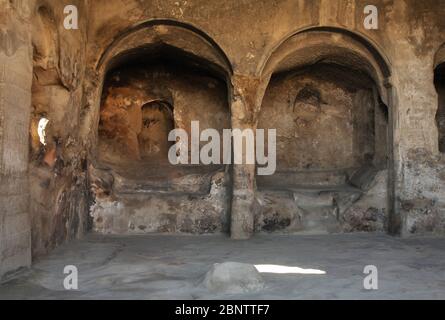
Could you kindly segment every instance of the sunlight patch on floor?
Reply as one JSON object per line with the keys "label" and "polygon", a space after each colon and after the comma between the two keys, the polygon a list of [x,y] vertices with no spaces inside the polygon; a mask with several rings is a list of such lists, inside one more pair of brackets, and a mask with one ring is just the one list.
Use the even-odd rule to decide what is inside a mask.
{"label": "sunlight patch on floor", "polygon": [[326,273],[325,271],[316,269],[305,269],[297,267],[293,267],[276,265],[255,265],[256,269],[261,273],[287,274],[296,274],[317,275],[325,275]]}

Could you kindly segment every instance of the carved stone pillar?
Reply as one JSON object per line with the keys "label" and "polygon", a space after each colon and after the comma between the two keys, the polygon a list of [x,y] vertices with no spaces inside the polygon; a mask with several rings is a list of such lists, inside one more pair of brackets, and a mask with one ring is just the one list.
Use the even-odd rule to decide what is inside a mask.
{"label": "carved stone pillar", "polygon": [[[234,164],[233,169],[233,189],[231,213],[231,237],[238,240],[247,239],[253,235],[254,231],[254,227],[256,202],[255,193],[256,185],[255,181],[256,165],[243,163],[244,164]],[[235,75],[232,80],[234,88],[231,105],[232,119],[232,129],[239,129],[243,131],[247,129],[256,130],[257,122],[257,117],[260,109],[262,98],[264,94],[267,82],[247,76],[241,75]],[[242,153],[245,160],[246,148],[243,148]]]}

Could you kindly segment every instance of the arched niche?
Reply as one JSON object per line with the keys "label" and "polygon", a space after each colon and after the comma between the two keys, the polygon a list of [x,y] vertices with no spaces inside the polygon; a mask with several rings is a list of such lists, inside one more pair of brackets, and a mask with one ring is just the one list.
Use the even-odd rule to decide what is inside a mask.
{"label": "arched niche", "polygon": [[331,27],[316,27],[307,29],[300,30],[286,37],[281,41],[264,57],[256,72],[263,77],[267,77],[273,74],[296,68],[314,64],[320,62],[332,63],[358,70],[368,74],[375,81],[384,102],[388,105],[388,100],[386,86],[389,86],[389,79],[391,76],[391,68],[388,58],[382,54],[380,49],[368,39],[356,33],[343,29]]}
{"label": "arched niche", "polygon": [[[210,37],[192,26],[173,21],[157,20],[143,23],[133,27],[116,36],[97,59],[95,66],[88,75],[91,79],[86,86],[86,98],[88,106],[83,116],[85,125],[84,130],[88,130],[90,139],[90,161],[89,171],[94,197],[99,206],[92,209],[93,229],[105,233],[122,233],[171,232],[204,233],[227,230],[229,205],[227,201],[229,174],[227,166],[219,165],[210,166],[186,164],[174,165],[169,162],[167,152],[171,143],[166,135],[172,129],[183,129],[188,133],[190,146],[192,121],[199,121],[199,131],[211,128],[221,131],[230,126],[231,66],[223,52]],[[120,221],[119,225],[112,223],[117,215]],[[120,209],[109,205],[118,202]]]}
{"label": "arched niche", "polygon": [[[344,230],[358,231],[387,230],[398,233],[399,221],[393,217],[394,182],[393,169],[393,101],[390,81],[391,69],[388,60],[374,44],[360,35],[339,28],[319,27],[299,31],[282,40],[263,60],[256,72],[264,79],[270,79],[264,95],[258,119],[258,129],[277,129],[277,171],[274,176],[266,177],[257,176],[257,181],[260,197],[273,198],[279,194],[281,204],[280,209],[266,206],[263,212],[281,212],[281,217],[262,215],[256,225],[264,224],[268,231],[273,227],[268,223],[275,220],[281,229],[284,224],[291,231],[311,231],[336,232]],[[383,191],[377,200],[372,189],[376,186]],[[371,195],[373,207],[363,203],[367,196]],[[375,215],[379,218],[373,217],[376,223],[367,220],[370,215]],[[276,202],[264,200],[259,202],[272,204]],[[353,216],[357,211],[362,217]]]}
{"label": "arched niche", "polygon": [[168,150],[174,142],[168,141],[169,132],[175,128],[174,117],[172,108],[168,102],[156,100],[148,103],[142,106],[141,110],[142,116],[142,122],[141,131],[138,137],[138,141],[140,148],[140,154],[143,159],[159,161],[160,160],[168,155]]}
{"label": "arched niche", "polygon": [[229,60],[223,51],[215,41],[209,36],[199,29],[189,24],[171,20],[150,20],[132,27],[118,35],[107,47],[97,61],[96,69],[100,74],[112,67],[121,57],[137,48],[141,48],[156,44],[162,44],[180,49],[188,55],[198,57],[204,60],[221,74],[228,77],[232,74],[232,67]]}
{"label": "arched niche", "polygon": [[[126,65],[130,65],[136,62],[149,65],[161,60],[164,65],[170,65],[181,68],[183,66],[191,71],[206,77],[213,78],[218,84],[223,83],[225,87],[225,96],[217,99],[223,99],[230,114],[230,109],[228,105],[231,95],[232,86],[230,80],[232,73],[232,68],[230,63],[223,51],[208,35],[191,25],[169,20],[151,20],[132,27],[116,36],[97,59],[96,66],[94,71],[92,85],[86,90],[89,97],[90,105],[88,114],[89,120],[84,123],[90,123],[89,127],[85,127],[91,139],[91,155],[97,159],[97,151],[101,104],[103,97],[103,91],[106,85],[107,76],[111,73]],[[161,96],[151,96],[146,99],[163,99],[169,102],[174,109],[176,104],[172,101],[171,90],[163,88],[166,90],[158,90]],[[210,91],[215,84],[209,83]],[[193,105],[189,106],[193,111]],[[206,116],[202,112],[200,116]],[[224,120],[219,122],[223,124]]]}
{"label": "arched niche", "polygon": [[[232,68],[224,52],[208,35],[191,25],[169,20],[153,20],[136,25],[116,36],[97,59],[92,84],[86,91],[90,105],[88,113],[92,125],[88,128],[91,143],[90,152],[93,161],[117,163],[120,159],[139,162],[148,158],[141,155],[140,143],[143,126],[142,107],[154,101],[162,101],[170,106],[173,120],[173,128],[186,130],[190,134],[192,121],[200,121],[200,130],[214,128],[221,131],[230,127],[230,105]],[[113,146],[102,143],[109,138],[113,140],[118,132],[127,132],[121,138],[124,142]],[[107,158],[101,156],[105,149],[115,151],[114,155]],[[120,103],[128,103],[130,107],[124,112],[119,108],[114,108]],[[167,155],[163,154],[163,165],[169,166]],[[113,108],[121,114],[114,113]]]}

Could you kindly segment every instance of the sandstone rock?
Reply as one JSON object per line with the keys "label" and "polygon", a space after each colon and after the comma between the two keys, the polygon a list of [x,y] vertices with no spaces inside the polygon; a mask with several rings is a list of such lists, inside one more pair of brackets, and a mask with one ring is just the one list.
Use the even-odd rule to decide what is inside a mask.
{"label": "sandstone rock", "polygon": [[227,263],[214,264],[208,273],[206,274],[202,283],[207,289],[222,293],[228,293],[232,294],[252,292],[261,290],[266,286],[261,275],[253,265],[233,262],[225,262]]}

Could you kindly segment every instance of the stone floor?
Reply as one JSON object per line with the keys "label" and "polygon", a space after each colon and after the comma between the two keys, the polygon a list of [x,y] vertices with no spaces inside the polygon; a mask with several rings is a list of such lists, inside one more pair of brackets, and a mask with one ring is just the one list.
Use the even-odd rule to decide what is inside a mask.
{"label": "stone floor", "polygon": [[[20,276],[0,286],[0,299],[218,299],[445,299],[445,238],[421,238],[401,239],[379,234],[317,235],[258,235],[249,241],[233,241],[223,235],[201,236],[154,235],[125,237],[90,235],[84,240],[73,242],[57,249],[49,256],[34,264],[33,268]],[[200,284],[203,277],[213,264],[230,261],[261,265],[267,264],[325,271],[327,274],[294,274],[262,273],[267,287],[261,291],[240,295],[232,295],[209,291]],[[79,291],[67,291],[63,289],[63,270],[66,265],[76,265],[79,272]],[[364,269],[365,265],[376,265],[379,273],[379,290],[369,291],[363,289]]]}

